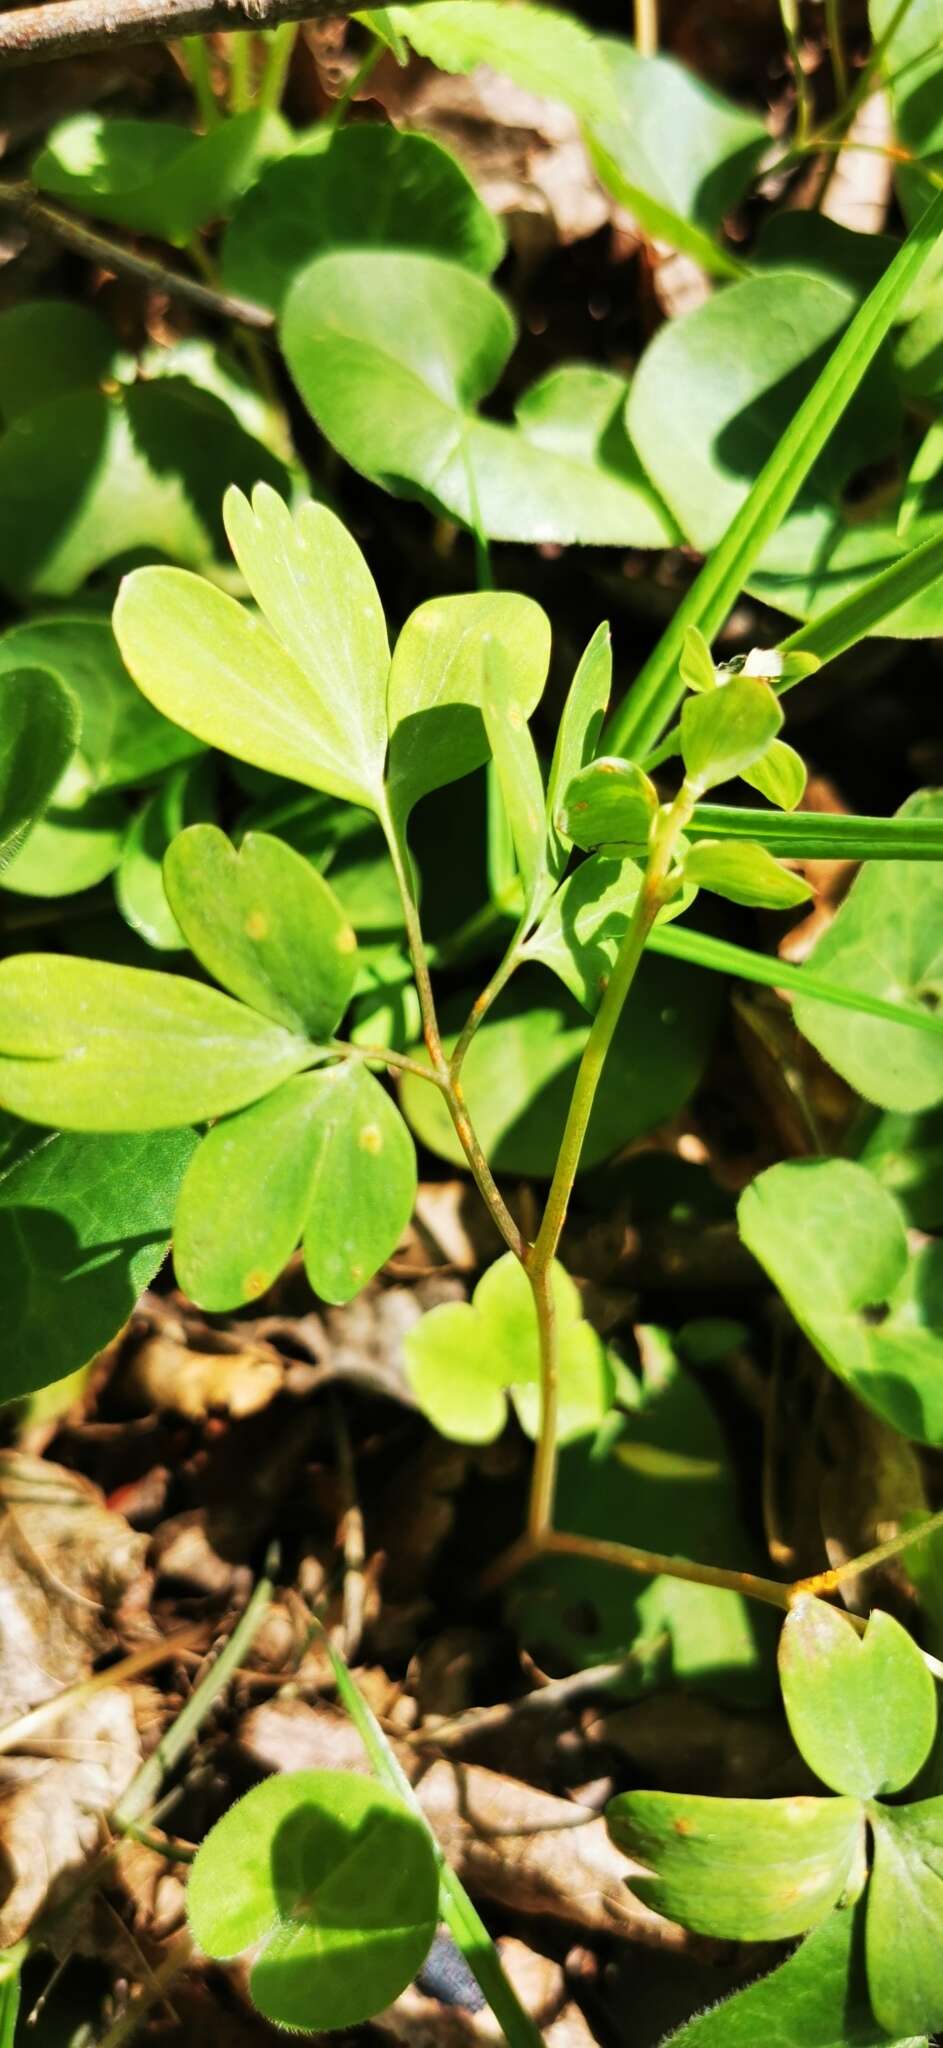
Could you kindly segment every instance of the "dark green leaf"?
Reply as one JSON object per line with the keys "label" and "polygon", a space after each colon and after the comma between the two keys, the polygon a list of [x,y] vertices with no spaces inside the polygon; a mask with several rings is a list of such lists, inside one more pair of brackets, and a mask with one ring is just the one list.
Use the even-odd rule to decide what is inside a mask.
{"label": "dark green leaf", "polygon": [[276,486],[284,482],[284,467],[239,425],[225,404],[179,379],[165,378],[108,395],[82,390],[47,402],[14,421],[0,439],[0,583],[16,596],[68,597],[100,566],[138,549],[165,554],[196,569],[219,563],[226,553],[220,511],[224,488],[233,481],[248,487],[261,477]]}
{"label": "dark green leaf", "polygon": [[37,299],[8,307],[0,316],[0,419],[3,425],[36,406],[74,390],[94,388],[111,374],[116,352],[114,338],[105,324],[85,305],[67,300]]}
{"label": "dark green leaf", "polygon": [[137,786],[150,782],[168,767],[198,751],[195,741],[158,715],[135,687],[123,663],[108,619],[97,614],[65,614],[34,618],[10,628],[0,639],[0,670],[35,664],[50,668],[67,685],[81,708],[81,731],[68,783],[69,802],[74,802],[81,792]]}
{"label": "dark green leaf", "polygon": [[799,1324],[829,1366],[891,1426],[921,1442],[943,1442],[943,1379],[939,1370],[943,1344],[943,1247],[933,1244],[915,1254],[909,1252],[903,1217],[892,1195],[862,1167],[844,1159],[779,1164],[761,1174],[740,1198],[739,1222],[742,1239],[769,1273]]}
{"label": "dark green leaf", "polygon": [[243,199],[226,234],[222,254],[223,278],[228,288],[277,311],[295,275],[315,257],[333,248],[370,247],[430,250],[488,277],[502,258],[505,240],[499,223],[483,204],[459,162],[434,139],[385,126],[367,124],[338,131],[319,153],[298,153],[268,168]]}
{"label": "dark green leaf", "polygon": [[608,1828],[618,1847],[656,1873],[650,1878],[632,1878],[632,1888],[657,1911],[701,1933],[734,1940],[777,1940],[802,1932],[820,1922],[849,1890],[854,1897],[864,1877],[864,1812],[858,1799],[798,1797],[768,1800],[720,1799],[707,1796],[640,1791],[618,1795],[607,1807]]}
{"label": "dark green leaf", "polygon": [[[490,1163],[498,1171],[549,1176],[553,1169],[577,1067],[589,1028],[585,1013],[574,1000],[524,971],[474,1036],[462,1074],[470,1114]],[[620,1146],[674,1113],[686,1100],[707,1059],[718,1011],[704,983],[693,1001],[691,981],[646,960],[633,989],[599,1088],[582,1159],[584,1168],[612,1155]],[[465,1161],[440,1092],[408,1074],[402,1082],[402,1105],[417,1135],[437,1154],[460,1166]]]}
{"label": "dark green leaf", "polygon": [[60,1379],[86,1363],[119,1331],[158,1269],[167,1250],[177,1191],[196,1142],[189,1131],[133,1136],[94,1136],[30,1131],[31,1149],[0,1176],[0,1255],[4,1276],[4,1314],[0,1335],[0,1399],[7,1400]]}
{"label": "dark green leaf", "polygon": [[227,1113],[265,1094],[311,1061],[311,1045],[212,989],[188,979],[93,960],[37,954],[19,954],[0,962],[0,1105],[34,1121],[88,1131],[137,1131],[179,1126]]}
{"label": "dark green leaf", "polygon": [[[943,998],[943,922],[943,861],[923,869],[888,861],[872,861],[866,865],[810,956],[810,969],[841,986],[894,1000],[903,1007],[922,1008],[934,1016]],[[799,1027],[834,1068],[868,1100],[888,1109],[911,1111],[927,1108],[943,1099],[943,1042],[865,1018],[841,1017],[814,999],[800,996],[795,1007]],[[926,790],[907,800],[900,821],[943,822],[943,795]]]}
{"label": "dark green leaf", "polygon": [[250,1994],[257,2009],[278,2024],[304,2033],[351,2027],[391,2004],[420,1968],[434,1935],[438,1914],[439,1871],[425,1824],[399,1799],[370,1778],[347,1772],[305,1771],[275,1775],[253,1788],[224,1815],[205,1840],[192,1867],[187,1890],[187,1914],[195,1939],[208,1954],[223,1959],[253,1949]]}
{"label": "dark green leaf", "polygon": [[303,857],[278,839],[262,833],[248,833],[237,852],[216,825],[195,824],[175,838],[163,864],[168,898],[188,946],[215,980],[241,1001],[290,1030],[321,1043],[334,1032],[349,1003],[357,970],[356,937],[330,887]]}
{"label": "dark green leaf", "polygon": [[97,885],[117,869],[128,825],[128,812],[120,797],[108,792],[92,796],[74,809],[52,804],[30,831],[25,842],[0,872],[0,888],[30,897],[49,898],[74,895]]}
{"label": "dark green leaf", "polygon": [[198,229],[231,209],[233,202],[254,180],[262,163],[285,150],[290,134],[278,117],[252,110],[229,119],[204,136],[164,121],[115,119],[92,112],[74,114],[54,129],[32,167],[33,181],[45,191],[94,216],[185,246],[192,241]]}
{"label": "dark green leaf", "polygon": [[72,697],[55,676],[41,669],[25,668],[3,672],[0,665],[0,873],[8,863],[28,830],[43,812],[72,755],[79,731],[78,709]]}
{"label": "dark green leaf", "polygon": [[936,1686],[922,1655],[900,1624],[881,1610],[872,1611],[862,1638],[845,1615],[815,1597],[798,1599],[787,1616],[780,1639],[779,1666],[784,1703],[793,1737],[810,1768],[835,1792],[865,1798],[899,1792],[913,1781],[930,1751],[937,1725]]}
{"label": "dark green leaf", "polygon": [[187,942],[169,903],[164,883],[163,864],[169,846],[187,824],[211,813],[212,768],[205,758],[174,770],[135,815],[126,835],[115,880],[117,906],[128,924],[149,945],[161,951],[183,950]]}
{"label": "dark green leaf", "polygon": [[867,1975],[871,2002],[878,2020],[891,2033],[936,2032],[943,2024],[943,1958],[939,1932],[943,1917],[943,1800],[933,1799],[894,1809],[876,1805],[869,1810],[874,1836],[874,1863],[868,1891],[866,1934]]}

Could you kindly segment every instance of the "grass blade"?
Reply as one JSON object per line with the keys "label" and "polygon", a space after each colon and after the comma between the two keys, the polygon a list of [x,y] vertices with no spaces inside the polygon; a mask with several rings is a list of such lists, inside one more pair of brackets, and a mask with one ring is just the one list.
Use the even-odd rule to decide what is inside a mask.
{"label": "grass blade", "polygon": [[[503,2033],[509,2048],[542,2048],[542,2035],[522,2006],[505,1974],[494,1942],[462,1884],[447,1862],[431,1829],[429,1830],[440,1869],[440,1908],[443,1920],[469,1966]],[[362,1696],[343,1660],[325,1635],[324,1641],[334,1670],[339,1697],[357,1729],[378,1779],[407,1802],[428,1828],[428,1824],[411,1785],[366,1701]]]}
{"label": "grass blade", "polygon": [[745,839],[757,842],[776,855],[797,860],[812,859],[935,861],[943,859],[943,819],[852,816],[800,812],[783,813],[772,810],[701,803],[696,806],[687,834],[690,839]]}
{"label": "grass blade", "polygon": [[893,324],[903,300],[922,269],[943,228],[943,190],[935,197],[851,322],[824,369],[760,473],[718,547],[708,559],[610,725],[605,750],[640,759],[652,748],[684,692],[678,664],[685,632],[696,624],[710,641],[719,630],[752,567],[788,511],[844,409]]}
{"label": "grass blade", "polygon": [[799,993],[844,1009],[858,1012],[943,1037],[943,1017],[921,1007],[899,1004],[841,987],[805,968],[672,923],[655,927],[647,944],[657,953],[761,985]]}

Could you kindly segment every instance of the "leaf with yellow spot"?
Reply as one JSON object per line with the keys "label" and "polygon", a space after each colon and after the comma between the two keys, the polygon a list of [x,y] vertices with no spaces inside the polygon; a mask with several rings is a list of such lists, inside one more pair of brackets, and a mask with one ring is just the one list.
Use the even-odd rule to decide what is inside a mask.
{"label": "leaf with yellow spot", "polygon": [[506,650],[500,641],[489,637],[484,645],[485,684],[482,694],[482,711],[527,902],[532,904],[547,873],[546,799],[541,771],[527,721],[527,709]]}
{"label": "leaf with yellow spot", "polygon": [[411,1216],[417,1187],[414,1144],[395,1102],[364,1065],[353,1061],[325,1069],[312,1079],[318,1083],[320,1097],[311,1186],[304,1237],[305,1264],[312,1286],[323,1299],[340,1305],[353,1297],[392,1253]]}
{"label": "leaf with yellow spot", "polygon": [[631,1878],[632,1889],[658,1912],[700,1933],[738,1941],[784,1940],[818,1924],[844,1897],[856,1898],[865,1877],[865,1811],[858,1799],[799,1796],[766,1800],[729,1799],[638,1790],[617,1796],[607,1807],[608,1829],[617,1846],[653,1874]]}
{"label": "leaf with yellow spot", "polygon": [[357,969],[356,937],[333,891],[303,856],[278,839],[262,833],[247,833],[238,853],[218,826],[195,824],[175,837],[165,857],[164,876],[167,897],[191,951],[220,984],[260,1013],[320,1043],[332,1035],[350,1000]]}

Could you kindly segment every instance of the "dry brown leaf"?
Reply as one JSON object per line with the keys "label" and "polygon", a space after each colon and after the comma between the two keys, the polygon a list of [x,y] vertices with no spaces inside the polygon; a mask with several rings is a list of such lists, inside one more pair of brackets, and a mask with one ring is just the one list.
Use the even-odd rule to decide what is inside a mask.
{"label": "dry brown leaf", "polygon": [[101,1815],[112,1807],[132,1777],[142,1755],[131,1689],[112,1687],[89,1698],[57,1720],[42,1744],[48,1755],[0,1759],[0,1948],[19,1940],[40,1913],[69,1895],[102,1839]]}
{"label": "dry brown leaf", "polygon": [[[659,1916],[625,1888],[641,1867],[622,1855],[610,1840],[604,1820],[567,1800],[481,1767],[455,1764],[442,1757],[428,1766],[410,1745],[394,1743],[395,1753],[415,1785],[420,1804],[449,1862],[472,1892],[515,1912],[552,1917],[595,1932],[605,1932],[644,1944],[671,1949],[706,1948],[679,1927]],[[359,1737],[351,1723],[331,1710],[290,1699],[258,1705],[240,1726],[240,1747],[256,1766],[268,1771],[307,1768],[369,1770]]]}
{"label": "dry brown leaf", "polygon": [[192,1350],[165,1333],[148,1338],[129,1359],[122,1376],[122,1393],[137,1407],[147,1410],[170,1410],[196,1421],[204,1420],[212,1410],[222,1410],[237,1419],[257,1414],[271,1404],[283,1386],[284,1366],[271,1345],[257,1344],[235,1351],[214,1353]]}
{"label": "dry brown leaf", "polygon": [[123,1517],[107,1508],[97,1487],[65,1468],[14,1452],[0,1453],[0,1722],[51,1697],[89,1674],[94,1662],[113,1641],[112,1619],[126,1593],[142,1571],[147,1538],[133,1531]]}

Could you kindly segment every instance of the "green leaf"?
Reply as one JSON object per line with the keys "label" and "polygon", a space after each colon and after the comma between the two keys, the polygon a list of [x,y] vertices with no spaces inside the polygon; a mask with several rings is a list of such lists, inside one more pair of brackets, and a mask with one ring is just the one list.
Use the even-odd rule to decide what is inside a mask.
{"label": "green leaf", "polygon": [[30,1120],[85,1131],[138,1131],[180,1126],[227,1113],[257,1099],[312,1060],[312,1046],[216,991],[188,979],[93,960],[37,954],[19,954],[0,962],[0,1105]]}
{"label": "green leaf", "polygon": [[[543,962],[592,1014],[597,1009],[634,910],[642,884],[642,871],[632,858],[618,859],[599,853],[583,863],[560,887],[523,949],[525,957]],[[674,918],[690,907],[697,890],[687,885],[659,914],[659,924]]]}
{"label": "green leaf", "polygon": [[[886,860],[867,863],[810,956],[811,969],[839,985],[892,999],[903,1007],[921,1007],[935,1015],[943,997],[943,921],[943,863],[921,870]],[[862,1017],[851,1023],[813,999],[800,997],[794,1008],[799,1028],[828,1062],[866,1098],[884,1108],[911,1111],[929,1107],[943,1099],[943,1043]],[[943,821],[943,795],[926,790],[909,799],[900,815],[902,819]]]}
{"label": "green leaf", "polygon": [[81,730],[68,780],[68,799],[71,804],[81,793],[148,784],[172,765],[197,751],[195,741],[157,714],[134,686],[122,660],[108,619],[95,614],[68,614],[34,617],[9,629],[0,639],[0,673],[9,668],[38,665],[51,669],[76,697],[81,713]]}
{"label": "green leaf", "polygon": [[[570,106],[585,122],[615,111],[613,89],[597,38],[570,16],[542,6],[524,5],[510,9],[497,0],[420,0],[420,4],[387,6],[382,11],[383,22],[418,53],[444,72],[468,73],[483,64],[515,80],[525,90]],[[372,12],[357,17],[372,26]]]}
{"label": "green leaf", "polygon": [[542,881],[546,884],[546,799],[541,770],[530,731],[517,677],[502,642],[489,636],[483,648],[485,679],[481,702],[484,721],[528,907],[533,905]]}
{"label": "green leaf", "polygon": [[740,267],[714,239],[724,219],[742,200],[769,140],[760,121],[715,93],[669,56],[640,55],[630,43],[612,38],[598,45],[609,72],[617,111],[615,119],[600,105],[586,117],[591,159],[601,180],[649,235],[685,253],[717,275],[736,275]]}
{"label": "green leaf", "polygon": [[93,796],[74,809],[51,805],[27,835],[26,841],[0,871],[0,888],[30,897],[49,898],[74,895],[99,884],[117,869],[128,825],[128,813],[120,797],[108,792]]}
{"label": "green leaf", "polygon": [[356,937],[331,888],[305,859],[280,840],[263,833],[247,833],[237,853],[224,833],[212,824],[194,824],[175,838],[163,864],[168,898],[187,944],[205,969],[233,996],[288,1029],[321,1043],[333,1034],[349,1003],[357,971]]}
{"label": "green leaf", "polygon": [[926,792],[921,799],[911,799],[896,816],[889,818],[810,812],[781,816],[766,810],[698,802],[685,835],[693,841],[707,837],[757,840],[770,851],[791,858],[940,862],[943,857],[943,815],[932,792]]}
{"label": "green leaf", "polygon": [[498,539],[560,543],[664,545],[676,532],[653,491],[621,424],[625,382],[606,371],[576,367],[554,373],[519,400],[516,428],[479,417],[477,408],[497,381],[515,342],[514,322],[499,294],[461,265],[416,252],[360,250],[323,255],[299,273],[285,300],[281,329],[282,348],[296,385],[322,431],[352,466],[383,487],[430,501],[467,526]]}
{"label": "green leaf", "polygon": [[295,154],[266,169],[242,200],[222,242],[222,275],[228,289],[278,311],[294,276],[314,258],[330,249],[382,247],[432,251],[487,277],[502,259],[505,243],[501,225],[482,203],[461,164],[433,138],[379,125],[365,125],[339,130],[318,154]]}
{"label": "green leaf", "polygon": [[[19,1154],[0,1176],[0,1254],[4,1275],[4,1315],[0,1337],[0,1399],[9,1400],[58,1380],[87,1363],[119,1331],[160,1266],[168,1246],[175,1199],[195,1142],[190,1131],[134,1136],[93,1136],[29,1131],[30,1150]],[[58,1312],[50,1316],[49,1305],[54,1298]]]}
{"label": "green leaf", "polygon": [[760,985],[809,996],[843,1010],[873,1016],[910,1031],[919,1031],[924,1037],[943,1040],[943,1021],[928,1011],[914,1009],[832,983],[808,969],[683,926],[665,928],[667,920],[654,928],[647,944],[652,951],[720,973],[738,977]]}
{"label": "green leaf", "polygon": [[618,1795],[605,1810],[609,1832],[618,1847],[656,1873],[651,1877],[632,1877],[632,1888],[650,1907],[700,1933],[733,1940],[776,1940],[800,1933],[820,1922],[849,1890],[854,1895],[864,1875],[864,1814],[859,1800],[801,1797],[767,1800],[726,1799],[640,1790]]}
{"label": "green leaf", "polygon": [[550,658],[550,625],[542,609],[529,598],[510,592],[484,592],[429,600],[408,617],[396,644],[389,678],[388,713],[390,736],[389,780],[391,809],[402,825],[421,796],[471,772],[488,758],[489,742],[481,709],[485,684],[485,652],[489,642],[499,644],[506,655],[523,716],[527,719],[541,700]]}
{"label": "green leaf", "polygon": [[658,794],[652,782],[636,764],[611,757],[600,757],[584,767],[570,782],[563,793],[563,805],[559,815],[562,835],[583,850],[590,850],[605,844],[627,844],[646,850],[652,825],[658,810]]}
{"label": "green leaf", "polygon": [[227,493],[226,514],[234,551],[271,628],[212,585],[175,567],[139,569],[124,580],[113,615],[116,637],[134,681],[156,707],[202,740],[257,766],[372,808],[381,802],[388,655],[380,601],[359,549],[335,516],[322,505],[303,505],[295,521],[273,491],[258,487],[251,506],[237,491]]}
{"label": "green leaf", "polygon": [[741,770],[742,779],[765,796],[770,802],[786,812],[792,812],[802,799],[807,784],[807,770],[801,756],[786,742],[775,738],[760,760],[747,769]]}
{"label": "green leaf", "polygon": [[679,670],[686,687],[698,693],[712,689],[716,686],[718,679],[708,643],[697,626],[690,626],[686,629],[679,662]]}
{"label": "green leaf", "polygon": [[33,182],[41,189],[91,215],[186,247],[201,226],[230,210],[235,199],[254,181],[262,164],[285,149],[289,133],[279,118],[252,110],[233,117],[202,137],[186,128],[162,121],[116,119],[90,112],[75,114],[54,128],[32,166]]}
{"label": "green leaf", "polygon": [[[936,196],[850,324],[807,396],[795,409],[707,563],[636,680],[633,690],[607,740],[612,749],[642,759],[679,701],[684,687],[677,666],[687,627],[695,623],[708,639],[719,629],[740,589],[800,492],[843,412],[889,333],[908,294],[938,242],[943,223],[943,192]],[[705,432],[705,419],[698,408],[695,446],[713,446]],[[643,415],[642,401],[633,394],[630,420]],[[796,315],[795,300],[786,308],[785,319],[790,326]],[[714,302],[728,304],[737,285]],[[872,447],[869,422],[864,433],[865,446]],[[674,333],[684,323],[677,320],[666,333]],[[648,452],[657,459],[659,453],[652,441]],[[772,346],[778,356],[781,346],[777,337]]]}
{"label": "green leaf", "polygon": [[258,1950],[251,1967],[250,1993],[257,2010],[278,2024],[304,2033],[355,2026],[390,2004],[414,1977],[429,1950],[438,1918],[439,1875],[435,1855],[425,1826],[401,1800],[371,1779],[347,1772],[305,1771],[280,1774],[263,1781],[233,1805],[207,1836],[190,1871],[186,1908],[193,1937],[206,1953],[224,1960],[249,1949]]}
{"label": "green leaf", "polygon": [[131,929],[157,950],[181,951],[187,943],[168,900],[164,884],[163,863],[169,846],[186,825],[212,812],[212,768],[205,756],[172,772],[135,815],[126,835],[115,880],[115,895],[119,910]]}
{"label": "green leaf", "polygon": [[865,1799],[901,1791],[916,1777],[932,1746],[938,1720],[935,1683],[919,1650],[897,1620],[878,1609],[871,1612],[863,1638],[846,1616],[817,1598],[800,1597],[789,1610],[780,1639],[779,1667],[783,1698],[792,1735],[807,1764],[835,1792]]}
{"label": "green leaf", "polygon": [[894,1809],[876,1805],[868,1810],[874,1834],[874,1862],[868,1891],[866,1947],[869,1992],[876,2017],[889,2032],[936,2032],[943,2023],[943,1963],[939,1935],[943,1905],[943,1801],[937,1798]]}
{"label": "green leaf", "polygon": [[900,1202],[909,1224],[930,1234],[943,1229],[943,1108],[920,1114],[888,1112],[869,1120],[871,1126],[857,1153],[858,1159]]}
{"label": "green leaf", "polygon": [[[508,1392],[528,1435],[536,1436],[539,1417],[539,1343],[536,1314],[529,1282],[516,1258],[509,1252],[488,1269],[476,1287],[471,1303],[444,1303],[428,1311],[406,1334],[403,1347],[408,1378],[421,1408],[441,1434],[459,1442],[487,1443],[499,1436],[506,1422]],[[559,1339],[560,1443],[598,1426],[613,1399],[614,1377],[602,1342],[583,1316],[578,1290],[563,1268],[554,1262],[552,1280]]]}
{"label": "green leaf", "polygon": [[114,338],[105,323],[85,305],[73,301],[43,298],[8,307],[0,316],[0,419],[5,427],[17,416],[70,391],[95,387],[112,374],[116,350]]}
{"label": "green leaf", "polygon": [[570,843],[558,820],[563,798],[575,776],[594,757],[610,695],[612,675],[611,633],[606,623],[598,627],[580,660],[566,699],[558,730],[548,782],[547,799],[550,868],[556,880],[562,877],[569,857]]}
{"label": "green leaf", "polygon": [[76,391],[42,405],[14,420],[0,439],[0,582],[15,596],[69,597],[99,567],[139,549],[166,555],[194,569],[220,564],[226,551],[219,509],[227,483],[250,485],[261,477],[276,487],[284,482],[285,470],[258,441],[244,431],[225,404],[181,379],[161,378],[107,395],[94,391]]}
{"label": "green leaf", "polygon": [[[580,1057],[586,1040],[588,1020],[575,1000],[522,970],[508,993],[480,1027],[471,1043],[463,1070],[463,1083],[470,1115],[490,1163],[497,1172],[543,1176],[551,1175]],[[707,1060],[718,1009],[704,987],[693,1003],[688,978],[645,960],[619,1026],[597,1096],[581,1161],[584,1170],[674,1113],[686,1101]],[[400,1085],[404,1112],[420,1139],[439,1156],[459,1166],[465,1161],[439,1090],[407,1074]],[[449,1028],[454,1015],[456,1032],[467,1013],[471,996],[443,1015],[448,1047],[455,1043]]]}
{"label": "green leaf", "polygon": [[663,2048],[755,2048],[759,2042],[766,2048],[837,2048],[929,2048],[926,2037],[891,2040],[875,2021],[868,2001],[863,1959],[864,1902],[856,1908],[834,1911],[811,1932],[787,1961],[764,1977],[694,2019],[671,2036]]}
{"label": "green leaf", "polygon": [[43,812],[72,755],[78,735],[78,712],[73,698],[55,676],[40,669],[28,668],[3,670],[0,663],[0,873],[7,864],[31,826]]}
{"label": "green leaf", "polygon": [[772,1278],[800,1326],[826,1362],[870,1408],[902,1433],[927,1444],[943,1441],[943,1249],[934,1243],[915,1255],[909,1253],[903,1217],[893,1197],[862,1166],[843,1160],[780,1163],[760,1175],[739,1200],[740,1237]]}
{"label": "green leaf", "polygon": [[781,910],[796,906],[813,896],[811,885],[801,876],[787,870],[761,845],[749,841],[731,842],[703,840],[691,847],[684,864],[685,880],[692,884],[706,888],[735,903]]}
{"label": "green leaf", "polygon": [[681,751],[690,781],[701,793],[734,777],[761,757],[783,723],[783,713],[774,692],[762,678],[742,675],[706,694],[686,698],[681,715]]}
{"label": "green leaf", "polygon": [[179,1285],[202,1309],[214,1313],[231,1310],[266,1293],[300,1242],[310,1205],[325,1105],[324,1073],[295,1075],[263,1100],[216,1124],[202,1141],[183,1182],[174,1223],[174,1263]]}
{"label": "green leaf", "polygon": [[328,1068],[319,1077],[321,1100],[311,1191],[304,1237],[305,1266],[312,1286],[323,1300],[341,1305],[355,1296],[394,1250],[412,1214],[416,1190],[416,1164],[413,1144],[399,1111],[379,1082],[357,1061]]}

